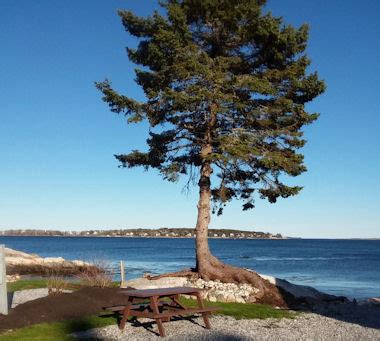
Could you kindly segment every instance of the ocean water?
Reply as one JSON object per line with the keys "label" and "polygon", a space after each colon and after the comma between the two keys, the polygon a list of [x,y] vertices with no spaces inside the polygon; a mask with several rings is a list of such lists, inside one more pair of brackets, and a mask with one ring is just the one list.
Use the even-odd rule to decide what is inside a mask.
{"label": "ocean water", "polygon": [[[225,262],[239,266],[253,269],[257,272],[283,278],[294,283],[312,286],[327,293],[355,298],[380,297],[380,240],[338,240],[304,239],[272,240],[244,240],[210,239],[210,247],[213,253]],[[126,267],[127,278],[133,278],[141,275],[145,272],[154,273],[161,273],[169,271],[174,271],[194,266],[194,240],[190,239],[98,237],[94,238],[78,237],[0,237],[0,244],[4,244],[8,247],[46,257],[62,257],[68,259],[79,259],[87,261],[106,261],[108,265],[114,268],[117,277],[118,261],[124,260]]]}

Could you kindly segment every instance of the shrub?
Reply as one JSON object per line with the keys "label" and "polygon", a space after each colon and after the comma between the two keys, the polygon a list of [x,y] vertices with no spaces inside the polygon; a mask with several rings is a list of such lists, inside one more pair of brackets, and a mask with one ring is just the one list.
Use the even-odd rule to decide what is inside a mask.
{"label": "shrub", "polygon": [[102,288],[107,287],[111,287],[113,278],[113,272],[110,268],[109,264],[103,260],[97,260],[93,262],[92,261],[92,265],[86,267],[81,270],[77,276],[81,283],[82,284],[87,286],[100,287]]}
{"label": "shrub", "polygon": [[47,271],[47,276],[46,287],[47,285],[49,295],[52,294],[60,294],[66,291],[68,288],[69,283],[60,275],[60,271],[55,269],[51,269]]}

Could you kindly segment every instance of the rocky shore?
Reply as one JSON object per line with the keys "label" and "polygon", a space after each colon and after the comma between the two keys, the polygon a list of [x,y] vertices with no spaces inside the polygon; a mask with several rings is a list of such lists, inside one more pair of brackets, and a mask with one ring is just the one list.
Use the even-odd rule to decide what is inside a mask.
{"label": "rocky shore", "polygon": [[[202,279],[195,279],[183,277],[165,277],[155,280],[144,277],[131,280],[124,283],[123,287],[130,287],[138,289],[150,289],[167,287],[186,286],[197,287],[203,290],[203,298],[213,302],[217,302],[255,303],[258,289],[248,284],[223,283],[219,281],[205,281]],[[285,280],[266,275],[258,274],[263,278],[280,288],[285,295],[292,298],[290,304],[294,305],[296,303],[315,304],[319,302],[348,302],[348,298],[329,295],[321,292],[312,287],[293,284]]]}
{"label": "rocky shore", "polygon": [[24,275],[28,274],[35,275],[44,275],[52,273],[62,275],[71,275],[76,274],[83,270],[92,266],[91,264],[78,260],[68,261],[61,257],[41,257],[35,254],[30,254],[20,251],[14,250],[9,248],[5,248],[5,256],[7,277],[8,281],[17,280],[19,275]]}
{"label": "rocky shore", "polygon": [[[380,340],[380,302],[378,298],[371,299],[360,304],[342,297],[337,297],[320,292],[312,287],[296,285],[284,280],[269,276],[259,275],[282,289],[284,293],[296,299],[298,311],[293,319],[244,319],[238,320],[229,316],[215,316],[211,317],[212,331],[200,328],[203,322],[198,317],[174,320],[165,325],[169,340],[233,340],[237,341],[254,340],[366,340]],[[257,289],[247,284],[222,283],[218,281],[207,281],[182,277],[165,277],[155,280],[142,277],[124,282],[124,287],[140,289],[181,286],[192,286],[204,289],[204,297],[210,301],[248,303],[254,303]],[[56,305],[50,301],[59,300],[61,306],[64,302],[71,308],[76,304],[74,312],[82,315],[81,309],[87,309],[86,305],[81,304],[80,297],[88,302],[87,296],[99,298],[104,296],[100,306],[107,304],[117,304],[121,298],[117,298],[119,290],[115,288],[101,289],[97,288],[84,289],[65,296],[48,296],[48,289],[33,289],[14,293],[12,304],[15,315],[19,316],[18,309],[25,315],[24,303],[34,300],[38,308],[40,304],[44,311]],[[156,328],[155,323],[150,320],[139,319],[138,324],[128,324],[124,332],[120,331],[116,325],[71,334],[74,338],[83,339],[122,340],[156,340],[160,339],[155,332]],[[68,261],[60,257],[56,258],[45,258],[18,251],[7,249],[6,254],[7,268],[16,269],[20,267],[36,269],[38,267],[48,270],[60,268],[73,269],[92,265],[79,261]],[[51,321],[55,321],[57,309],[53,309],[48,315]],[[30,316],[39,317],[33,312],[36,308],[29,304]],[[93,306],[94,312],[99,310],[99,306]]]}

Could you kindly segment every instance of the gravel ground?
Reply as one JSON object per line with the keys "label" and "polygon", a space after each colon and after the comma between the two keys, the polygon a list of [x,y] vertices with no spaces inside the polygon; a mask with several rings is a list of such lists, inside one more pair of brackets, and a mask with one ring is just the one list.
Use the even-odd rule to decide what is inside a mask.
{"label": "gravel ground", "polygon": [[37,289],[32,289],[17,291],[13,293],[13,298],[11,294],[9,298],[9,302],[11,302],[11,308],[15,308],[18,305],[33,300],[43,297],[48,296],[48,289],[46,288],[41,288]]}
{"label": "gravel ground", "polygon": [[[15,291],[14,293],[8,293],[8,304],[13,308],[21,304],[44,297],[48,296],[48,288],[39,288],[35,289],[27,289],[19,291]],[[69,293],[72,291],[70,290],[63,290],[63,292]]]}
{"label": "gravel ground", "polygon": [[[212,330],[203,329],[203,318],[181,319],[164,324],[167,336],[165,340],[180,341],[211,340],[219,341],[274,340],[374,340],[380,340],[380,306],[361,306],[350,304],[332,305],[320,310],[320,314],[310,313],[302,313],[294,319],[239,320],[226,316],[215,316],[211,317]],[[130,341],[141,340],[160,340],[157,333],[157,325],[149,320],[140,319],[133,324],[128,323],[123,333],[115,325],[72,334],[80,339],[105,340],[126,340]],[[24,290],[15,292],[12,299],[12,308],[25,302],[47,296],[49,292],[47,288]],[[338,317],[334,318],[324,316],[332,313]]]}
{"label": "gravel ground", "polygon": [[[212,330],[207,330],[203,328],[203,320],[199,318],[173,321],[164,325],[167,336],[164,340],[180,341],[211,340],[219,341],[276,340],[380,340],[380,330],[361,326],[357,324],[349,323],[311,313],[302,313],[294,319],[237,320],[232,317],[224,316],[214,316],[211,318]],[[158,330],[156,325],[142,320],[143,326],[137,324],[134,326],[129,323],[125,328],[124,332],[120,332],[117,325],[94,329],[83,332],[73,334],[73,336],[83,339],[102,340],[126,340],[130,341],[141,340],[157,340],[161,339],[154,333]]]}

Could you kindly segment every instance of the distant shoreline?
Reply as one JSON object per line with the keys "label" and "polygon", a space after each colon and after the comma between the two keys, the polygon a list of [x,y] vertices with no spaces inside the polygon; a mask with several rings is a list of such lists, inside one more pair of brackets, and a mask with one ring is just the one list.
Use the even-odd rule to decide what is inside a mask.
{"label": "distant shoreline", "polygon": [[[178,237],[172,236],[86,236],[54,235],[14,235],[8,234],[4,235],[0,234],[0,237],[32,237],[61,238],[132,238],[136,238],[159,239],[192,239],[196,238],[192,236],[190,237],[182,236]],[[259,240],[277,240],[300,239],[304,238],[290,238],[286,237],[278,238],[259,238],[249,237],[243,238],[223,237],[207,237],[210,239],[221,239],[242,240],[246,239]]]}
{"label": "distant shoreline", "polygon": [[[22,229],[6,230],[0,231],[0,236],[10,236],[17,237],[21,236],[28,237],[81,237],[116,237],[139,238],[195,238],[195,232],[194,228],[159,228],[157,229],[123,229],[101,230],[68,231],[52,230]],[[208,237],[214,239],[289,239],[279,234],[274,234],[266,232],[249,231],[229,229],[209,229]]]}
{"label": "distant shoreline", "polygon": [[[174,236],[118,236],[88,235],[30,235],[22,234],[24,235],[8,234],[1,234],[0,230],[0,237],[35,237],[74,238],[139,238],[162,239],[194,239],[194,236],[189,237],[183,236],[176,237]],[[320,238],[322,237],[314,238],[310,237],[306,238],[302,237],[285,237],[287,236],[279,237],[266,238],[260,237],[245,237],[241,238],[223,237],[215,237],[209,236],[208,239],[216,239],[247,240],[327,240],[342,240],[373,241],[380,241],[380,238]]]}

